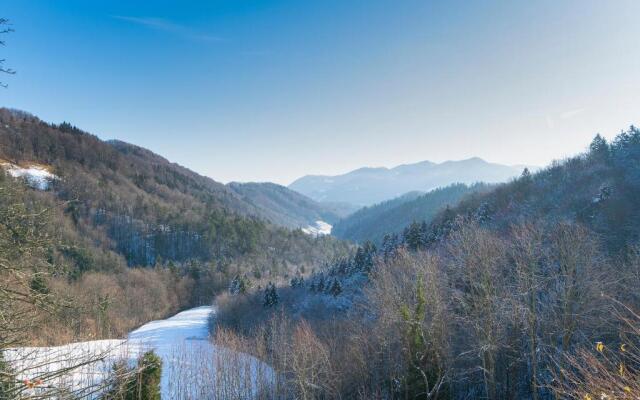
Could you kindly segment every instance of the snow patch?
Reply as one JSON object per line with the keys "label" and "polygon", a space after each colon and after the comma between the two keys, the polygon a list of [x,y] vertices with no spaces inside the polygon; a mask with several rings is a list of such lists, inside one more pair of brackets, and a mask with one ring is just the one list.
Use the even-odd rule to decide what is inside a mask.
{"label": "snow patch", "polygon": [[[137,358],[152,348],[163,361],[161,389],[163,399],[182,399],[205,398],[215,399],[234,398],[253,398],[272,387],[276,374],[268,365],[251,356],[214,345],[209,339],[208,323],[210,317],[215,311],[212,307],[204,306],[185,311],[165,320],[152,321],[131,332],[126,340],[103,340],[83,342],[54,347],[38,347],[9,349],[3,353],[20,381],[28,379],[32,381],[67,368],[72,368],[71,372],[47,381],[45,386],[67,387],[79,397],[97,398],[104,390],[95,390],[109,375],[115,361],[125,360],[131,365],[135,365]],[[78,368],[73,367],[92,359],[100,359]],[[42,394],[45,388],[34,388],[34,394]]]}
{"label": "snow patch", "polygon": [[49,171],[49,168],[45,166],[35,165],[31,165],[24,167],[19,166],[15,164],[5,162],[1,164],[8,174],[15,178],[24,178],[28,185],[35,189],[42,190],[47,190],[53,180],[58,179],[58,177]]}
{"label": "snow patch", "polygon": [[316,236],[330,235],[332,230],[332,225],[324,221],[318,220],[312,225],[307,226],[306,228],[302,228],[303,232],[309,235]]}

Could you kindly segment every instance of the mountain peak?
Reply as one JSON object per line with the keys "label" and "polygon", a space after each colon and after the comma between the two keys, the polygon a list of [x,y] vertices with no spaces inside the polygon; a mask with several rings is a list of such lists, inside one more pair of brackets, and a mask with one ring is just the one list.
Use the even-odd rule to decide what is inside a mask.
{"label": "mountain peak", "polygon": [[399,196],[412,191],[419,191],[424,192],[455,183],[463,183],[470,184],[478,182],[495,183],[504,182],[520,175],[522,168],[488,162],[480,157],[473,157],[456,161],[452,160],[439,163],[435,163],[427,160],[419,162],[399,165],[392,168],[373,168],[367,167],[354,170],[344,174],[333,176],[305,176],[293,182],[289,188],[304,194],[317,201],[344,202],[361,206],[367,206]]}

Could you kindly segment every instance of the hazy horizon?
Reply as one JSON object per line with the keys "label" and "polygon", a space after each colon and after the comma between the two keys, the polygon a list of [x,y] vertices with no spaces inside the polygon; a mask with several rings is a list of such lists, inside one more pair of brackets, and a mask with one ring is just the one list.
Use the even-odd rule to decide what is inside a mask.
{"label": "hazy horizon", "polygon": [[117,139],[139,145],[220,182],[269,181],[287,185],[303,175],[337,175],[362,167],[390,167],[427,160],[437,162],[477,157],[498,164],[541,166],[583,151],[597,132],[609,139],[630,125],[640,123],[640,26],[633,20],[640,11],[639,2],[547,1],[515,5],[501,2],[321,2],[193,2],[187,5],[174,1],[128,4],[73,1],[58,3],[28,0],[7,2],[3,12],[16,30],[6,38],[3,57],[18,74],[4,78],[10,88],[0,91],[1,106],[25,110],[49,122],[67,121],[103,139]]}

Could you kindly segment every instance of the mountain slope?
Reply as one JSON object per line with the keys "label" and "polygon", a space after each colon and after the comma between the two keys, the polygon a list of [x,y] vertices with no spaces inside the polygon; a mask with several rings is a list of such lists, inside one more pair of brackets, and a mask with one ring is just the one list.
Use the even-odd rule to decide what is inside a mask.
{"label": "mountain slope", "polygon": [[12,165],[26,166],[35,165],[44,166],[59,178],[51,182],[50,190],[42,194],[66,204],[65,213],[72,219],[75,229],[100,247],[112,250],[123,256],[129,265],[149,265],[169,261],[185,262],[194,259],[224,263],[250,258],[266,264],[317,264],[343,246],[328,238],[319,241],[300,232],[290,232],[263,221],[264,210],[245,200],[231,188],[195,173],[140,147],[118,141],[105,142],[66,123],[55,125],[45,123],[27,113],[0,109],[0,159]]}
{"label": "mountain slope", "polygon": [[227,185],[245,202],[253,206],[262,217],[274,223],[291,228],[305,228],[319,221],[324,221],[330,224],[334,223],[340,218],[347,215],[340,214],[334,209],[317,202],[297,192],[291,190],[283,186],[271,183],[233,183]]}
{"label": "mountain slope", "polygon": [[428,221],[441,210],[449,206],[453,207],[465,196],[470,193],[490,190],[490,186],[486,184],[476,184],[469,186],[462,184],[455,184],[450,186],[436,189],[424,194],[417,192],[411,192],[398,198],[377,204],[370,207],[366,207],[343,219],[334,225],[332,232],[335,237],[361,243],[368,240],[380,245],[385,234],[399,234],[406,227],[415,221]]}
{"label": "mountain slope", "polygon": [[424,192],[458,182],[468,184],[479,182],[495,183],[506,181],[519,175],[525,167],[511,166],[489,163],[479,158],[472,158],[467,160],[455,161],[449,161],[437,164],[428,161],[412,164],[401,165],[394,168],[362,168],[339,176],[305,176],[293,182],[289,187],[318,201],[343,202],[364,206],[370,205],[397,197],[405,193],[413,191],[420,191]]}

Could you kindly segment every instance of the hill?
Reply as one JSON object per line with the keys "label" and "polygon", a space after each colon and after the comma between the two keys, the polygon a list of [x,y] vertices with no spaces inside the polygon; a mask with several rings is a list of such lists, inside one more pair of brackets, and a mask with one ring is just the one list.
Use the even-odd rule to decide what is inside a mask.
{"label": "hill", "polygon": [[331,225],[347,214],[335,208],[317,202],[299,193],[280,185],[269,183],[234,183],[227,184],[243,201],[254,207],[263,218],[279,225],[291,228],[305,228],[316,225],[318,221],[323,221]]}
{"label": "hill", "polygon": [[[288,256],[290,262],[312,261],[315,245],[312,239],[300,234],[283,230],[267,222],[270,216],[284,213],[283,207],[271,211],[265,203],[259,203],[234,189],[175,164],[148,150],[120,141],[105,142],[67,123],[51,125],[25,113],[2,109],[0,113],[0,158],[15,166],[43,166],[60,179],[51,180],[49,194],[66,204],[66,213],[82,231],[102,246],[108,247],[123,255],[130,265],[153,265],[164,260],[185,261],[193,258],[223,262],[253,253],[260,248],[283,246],[274,243],[297,242],[306,249],[292,249]],[[299,202],[298,213],[307,205],[315,205],[295,193],[291,193]],[[281,217],[273,222],[283,222],[285,218]]]}
{"label": "hill", "polygon": [[403,196],[368,207],[361,209],[336,223],[331,234],[338,238],[360,243],[371,241],[377,245],[381,244],[385,234],[399,234],[414,221],[428,221],[440,211],[446,208],[455,206],[466,194],[490,190],[490,185],[478,183],[468,186],[464,184],[456,184],[441,188],[435,189],[427,193],[411,192]]}
{"label": "hill", "polygon": [[524,168],[520,166],[511,166],[489,163],[479,158],[471,158],[466,160],[456,161],[449,161],[437,164],[427,161],[411,164],[402,165],[392,168],[362,168],[339,176],[305,176],[293,182],[289,188],[299,192],[317,201],[344,202],[361,206],[368,206],[400,196],[408,192],[415,191],[425,192],[440,187],[456,183],[472,184],[478,182],[496,183],[503,182],[520,174]]}

